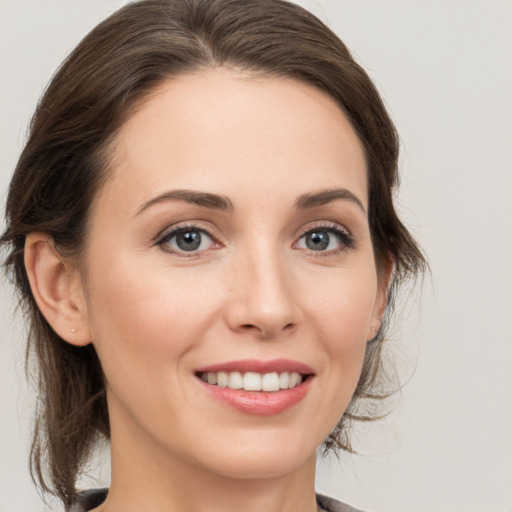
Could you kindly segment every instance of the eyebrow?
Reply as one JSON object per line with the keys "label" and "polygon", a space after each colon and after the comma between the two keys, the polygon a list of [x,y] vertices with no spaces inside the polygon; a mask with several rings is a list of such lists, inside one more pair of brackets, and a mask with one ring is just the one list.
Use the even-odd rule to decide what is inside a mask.
{"label": "eyebrow", "polygon": [[360,199],[349,190],[342,188],[337,188],[335,189],[330,189],[321,191],[317,193],[308,193],[300,196],[296,201],[295,205],[297,209],[302,210],[324,205],[338,199],[347,200],[354,203],[366,214],[366,211]]}
{"label": "eyebrow", "polygon": [[189,190],[173,190],[164,193],[148,201],[139,207],[136,214],[138,215],[153,205],[166,201],[181,201],[213,209],[225,211],[234,210],[233,205],[227,197],[219,195],[208,193]]}
{"label": "eyebrow", "polygon": [[[157,196],[146,202],[137,210],[136,215],[138,215],[150,207],[156,204],[167,201],[181,201],[213,209],[224,211],[230,211],[234,210],[234,206],[228,197],[210,193],[181,189],[166,192]],[[295,203],[296,209],[303,210],[324,205],[339,199],[351,201],[355,204],[365,213],[367,213],[362,203],[357,196],[348,190],[343,188],[330,189],[314,193],[310,193],[304,194],[298,197]]]}

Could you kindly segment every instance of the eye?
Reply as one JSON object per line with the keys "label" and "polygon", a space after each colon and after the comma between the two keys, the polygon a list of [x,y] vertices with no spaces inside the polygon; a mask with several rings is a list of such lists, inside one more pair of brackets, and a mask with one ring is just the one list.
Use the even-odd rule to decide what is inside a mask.
{"label": "eye", "polygon": [[309,230],[301,236],[297,244],[298,248],[316,252],[335,252],[341,250],[346,247],[350,248],[354,246],[354,242],[351,235],[337,227],[320,227]]}
{"label": "eye", "polygon": [[195,253],[204,251],[212,247],[215,243],[213,239],[205,230],[195,227],[179,227],[166,233],[156,242],[166,250],[177,253]]}

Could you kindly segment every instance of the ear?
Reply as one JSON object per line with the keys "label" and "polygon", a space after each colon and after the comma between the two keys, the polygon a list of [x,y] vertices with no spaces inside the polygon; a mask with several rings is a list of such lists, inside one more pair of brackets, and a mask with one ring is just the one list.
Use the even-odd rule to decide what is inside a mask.
{"label": "ear", "polygon": [[378,270],[377,293],[372,316],[372,321],[369,334],[367,338],[369,340],[376,338],[382,325],[383,318],[385,314],[388,301],[388,294],[394,270],[394,261],[389,257],[383,264],[381,268]]}
{"label": "ear", "polygon": [[88,325],[87,304],[79,273],[73,264],[62,256],[56,248],[52,237],[44,233],[31,233],[27,236],[25,244],[24,261],[32,293],[41,312],[55,332],[64,340],[76,346],[85,346],[91,342]]}

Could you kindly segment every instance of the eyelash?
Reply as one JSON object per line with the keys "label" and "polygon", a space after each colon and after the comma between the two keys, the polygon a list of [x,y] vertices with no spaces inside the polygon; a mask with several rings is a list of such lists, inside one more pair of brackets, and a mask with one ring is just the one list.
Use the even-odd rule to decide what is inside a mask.
{"label": "eyelash", "polygon": [[[334,233],[340,242],[341,246],[333,250],[327,251],[319,251],[309,250],[308,253],[314,257],[329,257],[334,256],[345,250],[354,248],[356,244],[353,236],[348,231],[333,223],[320,223],[320,224],[309,227],[302,232],[297,241],[292,245],[295,247],[303,237],[310,233],[317,231],[322,231]],[[196,251],[192,251],[188,255],[186,251],[177,251],[166,246],[173,238],[181,233],[185,233],[188,231],[196,231],[207,235],[212,241],[213,245],[218,247],[222,245],[210,231],[196,224],[187,224],[185,225],[180,225],[164,231],[155,238],[155,245],[159,246],[166,252],[177,255],[181,257],[195,257],[208,250]]]}
{"label": "eyelash", "polygon": [[181,225],[165,230],[156,237],[155,244],[161,247],[166,252],[177,255],[181,257],[196,257],[207,250],[199,251],[191,251],[188,255],[186,251],[178,251],[173,249],[166,245],[176,236],[182,233],[185,233],[189,231],[196,231],[207,235],[212,241],[214,245],[220,246],[221,244],[214,235],[212,235],[210,231],[196,224],[184,224],[186,225]]}
{"label": "eyelash", "polygon": [[354,237],[346,229],[342,228],[337,224],[331,223],[319,223],[304,230],[294,245],[298,244],[303,237],[310,233],[317,231],[324,231],[330,233],[335,233],[340,243],[340,247],[329,251],[320,251],[308,250],[309,254],[314,257],[332,257],[348,249],[354,249],[356,245]]}

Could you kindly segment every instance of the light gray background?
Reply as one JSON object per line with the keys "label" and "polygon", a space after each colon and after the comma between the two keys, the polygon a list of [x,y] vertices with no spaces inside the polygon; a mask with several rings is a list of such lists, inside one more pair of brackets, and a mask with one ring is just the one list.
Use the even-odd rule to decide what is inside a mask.
{"label": "light gray background", "polygon": [[[380,425],[359,429],[358,446],[365,455],[341,457],[341,463],[329,461],[319,464],[317,489],[373,512],[512,512],[512,1],[506,0],[314,0],[300,2],[321,17],[338,33],[375,80],[386,99],[403,140],[402,166],[403,184],[398,200],[402,214],[428,253],[434,279],[425,281],[421,302],[417,296],[408,299],[406,311],[391,347],[403,375],[415,373],[396,401],[394,414]],[[125,2],[117,0],[0,0],[0,200],[3,205],[7,184],[25,137],[29,117],[46,82],[62,59],[90,28]],[[46,510],[32,488],[27,469],[27,454],[33,393],[23,381],[23,331],[8,286],[2,281],[0,291],[0,512],[36,512]]]}

